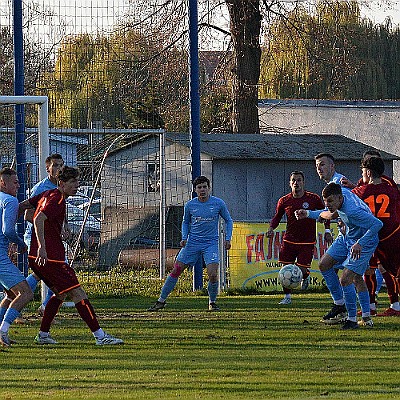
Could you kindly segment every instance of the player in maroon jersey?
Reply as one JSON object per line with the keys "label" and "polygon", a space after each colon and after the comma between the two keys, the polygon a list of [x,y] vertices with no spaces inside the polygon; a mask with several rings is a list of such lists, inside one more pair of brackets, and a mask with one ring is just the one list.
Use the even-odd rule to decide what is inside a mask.
{"label": "player in maroon jersey", "polygon": [[[368,184],[369,183],[364,181],[363,177],[362,177],[358,180],[357,184],[352,183],[351,181],[346,178],[341,181],[342,185],[350,189]],[[365,161],[367,158],[372,157],[372,156],[381,158],[381,155],[379,151],[371,149],[364,152],[363,155],[361,162]],[[393,179],[386,175],[382,174],[381,178],[382,182],[387,184],[397,189],[398,189],[398,187],[396,183]]]}
{"label": "player in maroon jersey", "polygon": [[359,186],[353,189],[353,192],[366,202],[374,215],[383,222],[383,226],[379,233],[379,243],[376,252],[376,254],[385,271],[389,274],[388,281],[393,284],[393,289],[389,284],[388,293],[391,305],[383,314],[376,314],[379,316],[400,316],[399,291],[400,261],[400,253],[398,250],[398,244],[400,240],[400,217],[399,219],[400,195],[398,189],[393,187],[381,178],[384,171],[384,162],[380,157],[372,156],[363,160],[362,165],[362,174],[365,185]]}
{"label": "player in maroon jersey", "polygon": [[[266,235],[272,238],[274,229],[278,226],[284,214],[286,214],[287,223],[285,232],[279,254],[279,262],[283,264],[295,264],[299,266],[303,273],[302,289],[306,290],[309,284],[309,270],[313,256],[314,246],[316,242],[316,221],[308,218],[299,221],[295,216],[294,212],[299,209],[316,210],[326,208],[320,197],[316,194],[305,190],[304,172],[295,170],[290,175],[290,182],[291,192],[278,200],[276,208],[276,212],[271,222]],[[291,304],[291,290],[283,287],[285,298],[278,304]],[[332,236],[329,227],[329,222],[325,223],[326,230],[325,235],[325,239],[329,244],[332,243]]]}
{"label": "player in maroon jersey", "polygon": [[26,217],[33,224],[33,228],[29,256],[29,266],[46,284],[55,293],[46,305],[39,333],[34,340],[38,344],[56,344],[55,340],[50,336],[50,326],[61,305],[68,295],[74,303],[78,313],[91,330],[96,340],[96,345],[111,345],[124,343],[123,341],[106,333],[100,328],[95,312],[85,292],[81,287],[74,270],[65,262],[65,251],[61,236],[62,228],[65,219],[66,207],[65,199],[70,196],[75,195],[79,186],[79,169],[65,166],[58,172],[58,187],[44,192],[20,203],[20,211],[28,210]]}
{"label": "player in maroon jersey", "polygon": [[[376,296],[377,292],[376,290],[378,285],[376,275],[379,271],[381,274],[383,279],[385,279],[388,293],[396,293],[398,290],[396,280],[391,274],[384,270],[378,258],[374,255],[370,261],[370,268],[365,272],[364,277],[369,292],[370,298],[371,315],[376,315]],[[365,182],[362,176],[355,185],[345,177],[342,181],[342,185],[350,189],[369,184],[368,180]],[[382,158],[379,150],[371,149],[364,152],[361,163],[372,156]],[[398,190],[398,186],[394,180],[388,176],[382,174],[381,179],[382,182]],[[398,207],[399,219],[400,221],[400,207]]]}

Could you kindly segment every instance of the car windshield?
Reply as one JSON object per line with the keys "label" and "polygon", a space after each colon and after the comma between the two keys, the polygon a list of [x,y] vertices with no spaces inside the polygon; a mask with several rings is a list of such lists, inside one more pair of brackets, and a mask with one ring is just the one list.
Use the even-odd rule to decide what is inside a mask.
{"label": "car windshield", "polygon": [[[85,211],[71,204],[67,204],[68,220],[69,221],[83,221],[84,219]],[[98,220],[94,217],[92,215],[88,215],[87,221],[92,222],[98,222]]]}

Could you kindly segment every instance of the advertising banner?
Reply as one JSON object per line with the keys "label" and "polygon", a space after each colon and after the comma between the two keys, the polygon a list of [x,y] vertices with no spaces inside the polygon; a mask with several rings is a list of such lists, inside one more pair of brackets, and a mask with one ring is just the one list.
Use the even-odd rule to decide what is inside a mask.
{"label": "advertising banner", "polygon": [[[273,237],[269,238],[266,235],[269,225],[268,223],[234,222],[232,241],[232,246],[228,253],[229,257],[229,287],[240,289],[255,289],[262,292],[281,291],[282,288],[278,281],[278,273],[280,266],[278,261],[279,257],[279,249],[286,227],[286,223],[281,223],[274,231]],[[324,239],[325,226],[322,224],[317,223],[317,233],[316,244],[314,248],[314,256],[310,270],[311,274],[310,288],[323,286],[324,282],[318,268],[318,261],[325,252],[328,246]]]}

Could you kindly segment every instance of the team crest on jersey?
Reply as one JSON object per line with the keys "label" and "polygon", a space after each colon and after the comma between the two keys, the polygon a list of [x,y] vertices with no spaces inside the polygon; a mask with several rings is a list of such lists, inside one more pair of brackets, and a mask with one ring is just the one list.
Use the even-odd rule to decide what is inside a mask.
{"label": "team crest on jersey", "polygon": [[308,209],[310,205],[309,204],[308,202],[304,202],[302,206],[304,210],[305,209]]}

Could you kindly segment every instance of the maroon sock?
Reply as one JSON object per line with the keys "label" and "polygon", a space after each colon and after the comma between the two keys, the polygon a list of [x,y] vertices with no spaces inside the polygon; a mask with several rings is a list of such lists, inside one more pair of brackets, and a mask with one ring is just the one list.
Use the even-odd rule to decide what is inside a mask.
{"label": "maroon sock", "polygon": [[94,332],[101,328],[100,327],[94,310],[89,300],[88,299],[84,299],[79,302],[75,304],[75,306],[77,310],[81,317],[88,326],[92,332]]}
{"label": "maroon sock", "polygon": [[390,302],[392,304],[398,301],[399,299],[398,290],[397,285],[396,278],[388,272],[387,271],[382,274],[385,280],[385,281]]}
{"label": "maroon sock", "polygon": [[370,298],[370,304],[376,302],[375,297],[375,293],[377,285],[377,282],[375,273],[372,275],[364,275],[364,279],[367,286]]}
{"label": "maroon sock", "polygon": [[49,332],[50,330],[51,324],[55,317],[58,312],[59,309],[63,302],[63,301],[59,299],[55,296],[52,296],[48,302],[45,308],[41,323],[40,330],[43,332]]}

